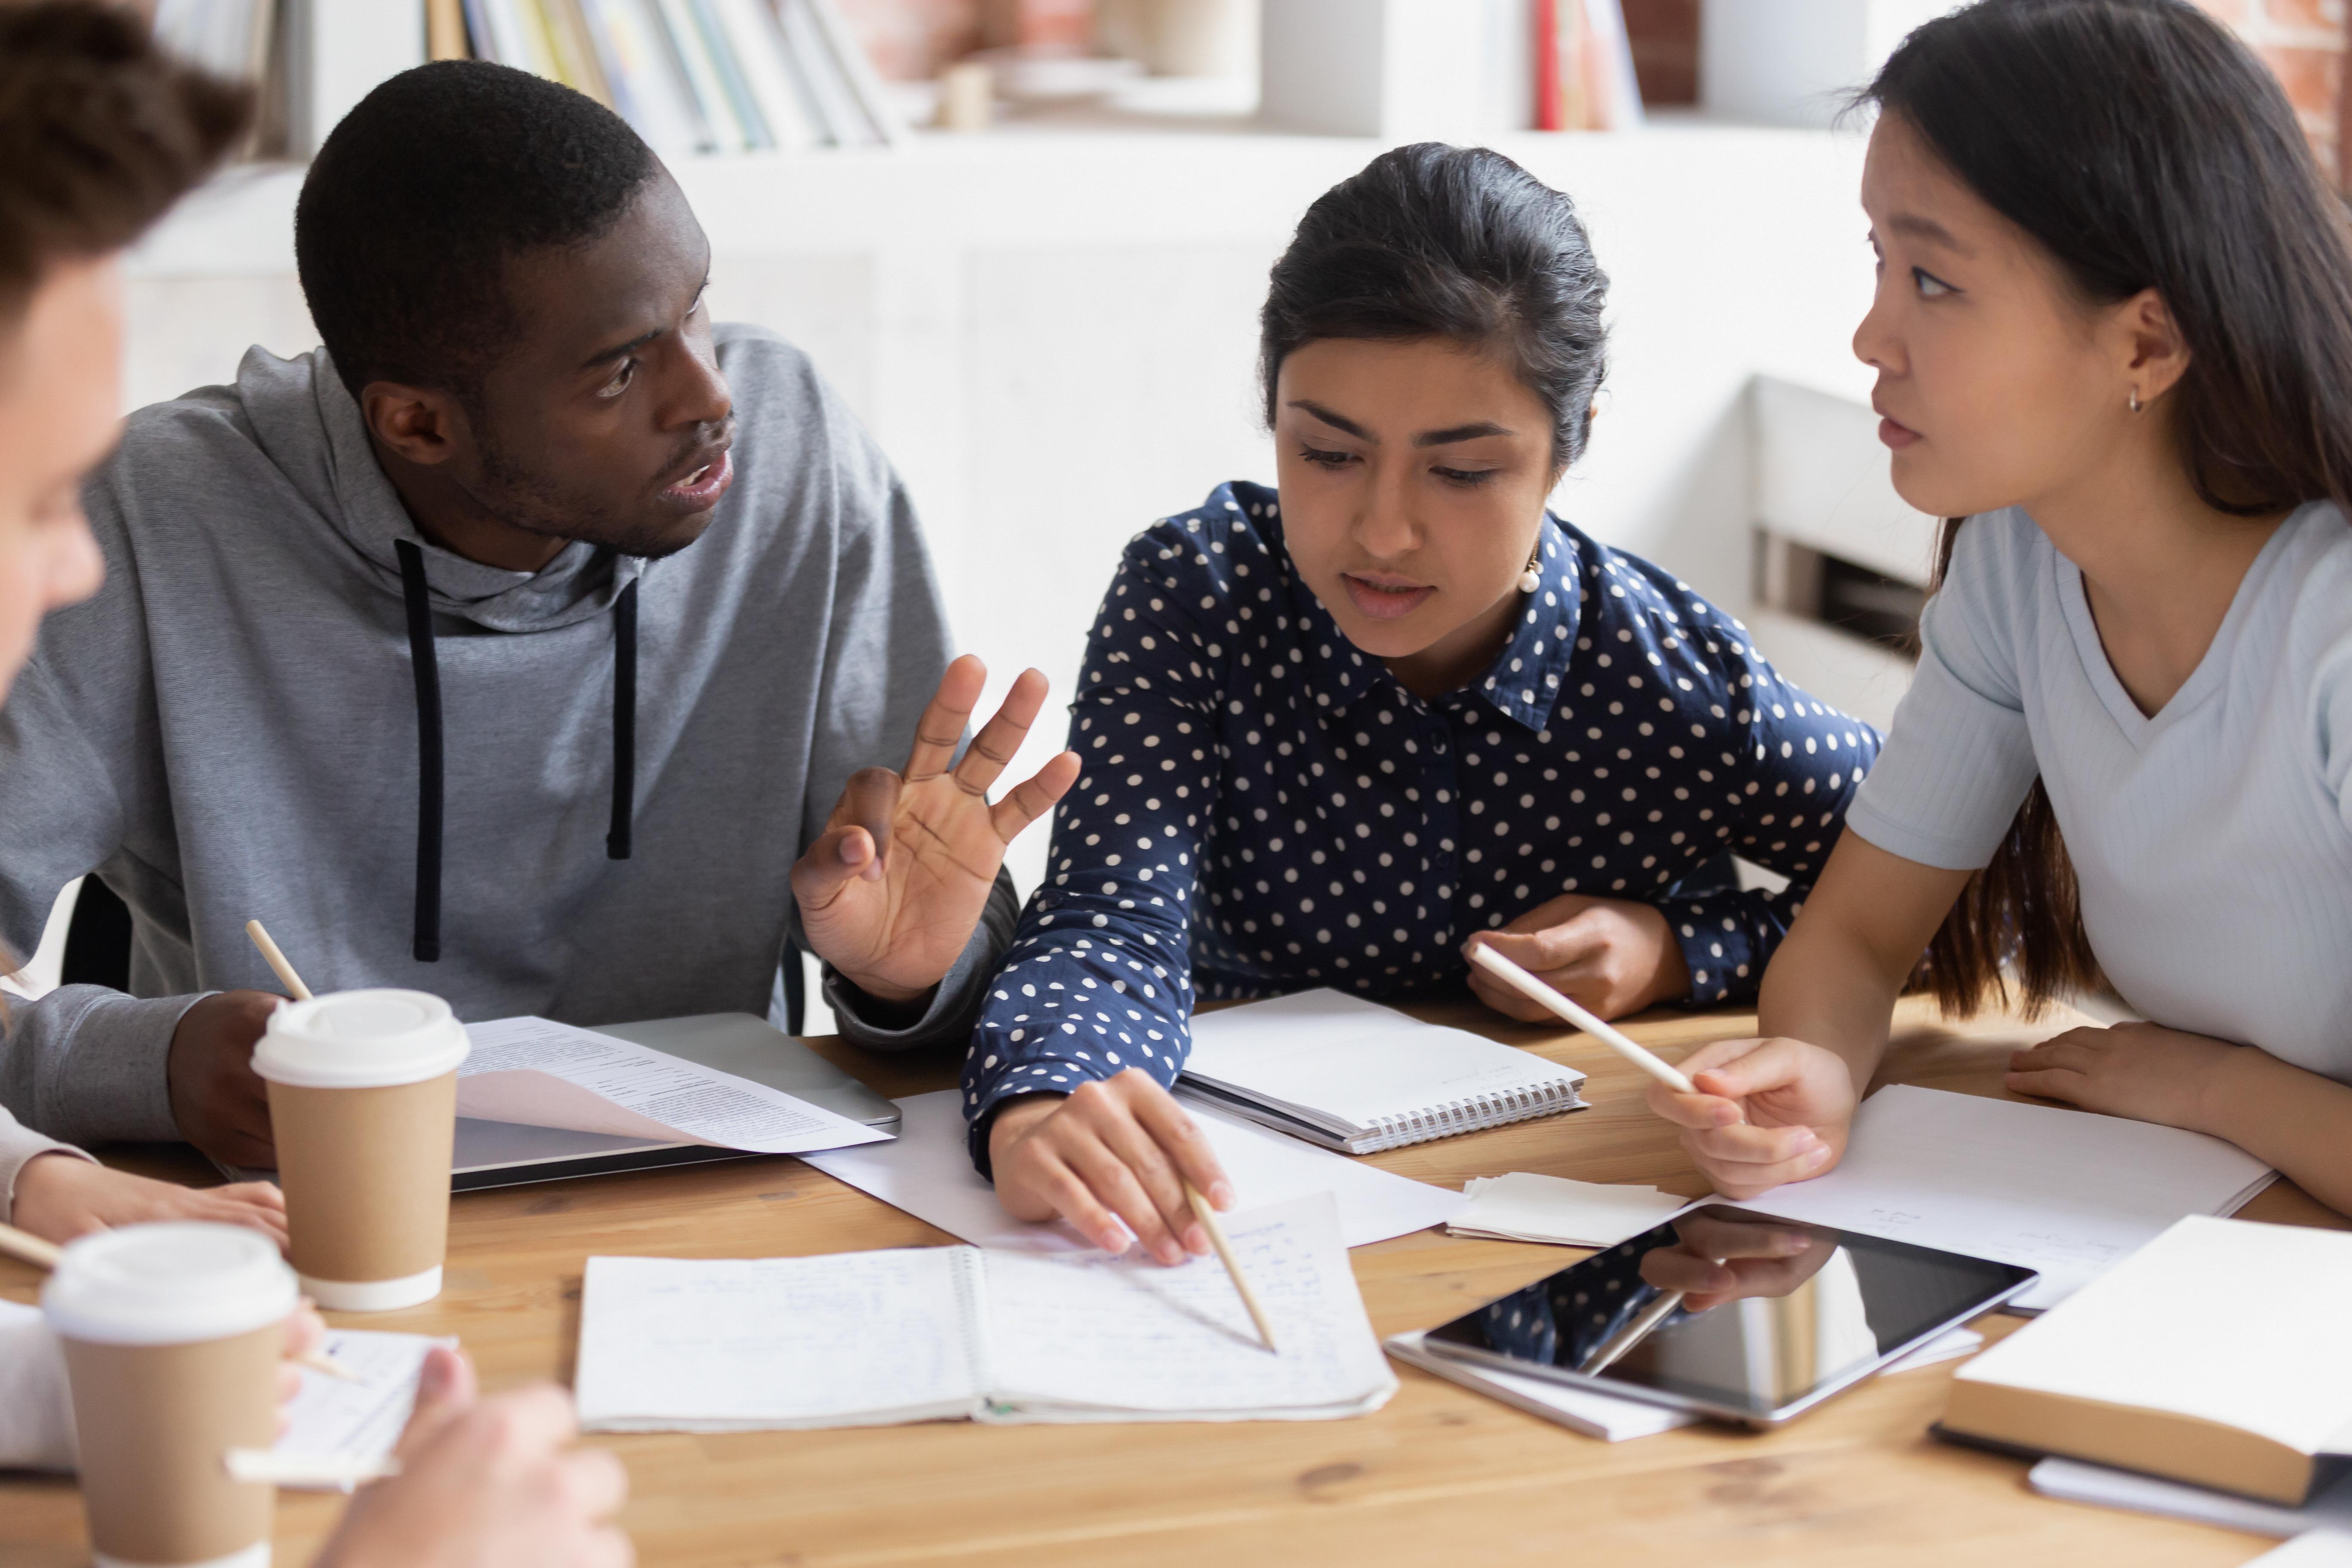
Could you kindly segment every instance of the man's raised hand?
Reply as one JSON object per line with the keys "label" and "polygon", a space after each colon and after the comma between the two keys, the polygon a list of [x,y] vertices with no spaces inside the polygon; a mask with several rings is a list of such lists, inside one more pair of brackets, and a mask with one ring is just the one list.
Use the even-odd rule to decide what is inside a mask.
{"label": "man's raised hand", "polygon": [[1081,771],[1076,754],[1064,751],[992,805],[986,793],[1018,750],[1042,707],[1049,686],[1042,672],[1028,669],[1013,683],[1002,706],[956,763],[953,752],[984,687],[985,666],[969,654],[951,663],[919,723],[916,740],[903,772],[871,766],[851,776],[821,836],[794,866],[791,880],[810,949],[863,991],[884,1001],[915,1004],[934,988],[961,953],[980,919],[1008,844],[1066,794]]}

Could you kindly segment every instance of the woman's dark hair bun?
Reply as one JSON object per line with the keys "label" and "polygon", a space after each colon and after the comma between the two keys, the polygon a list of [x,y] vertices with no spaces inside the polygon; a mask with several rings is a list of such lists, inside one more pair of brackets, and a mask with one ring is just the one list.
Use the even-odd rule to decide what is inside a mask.
{"label": "woman's dark hair bun", "polygon": [[1505,353],[1523,383],[1545,403],[1553,422],[1555,463],[1563,468],[1582,453],[1591,404],[1605,374],[1604,306],[1608,286],[1571,200],[1492,150],[1426,142],[1392,149],[1314,202],[1273,271],[1261,321],[1260,375],[1267,421],[1274,422],[1278,373],[1289,353],[1315,340],[1442,338]]}

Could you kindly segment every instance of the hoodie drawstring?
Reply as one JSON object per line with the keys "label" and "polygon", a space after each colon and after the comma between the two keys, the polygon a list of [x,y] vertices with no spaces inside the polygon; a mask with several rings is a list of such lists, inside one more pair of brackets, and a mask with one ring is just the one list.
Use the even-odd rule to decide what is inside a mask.
{"label": "hoodie drawstring", "polygon": [[443,719],[428,588],[420,548],[414,542],[400,540],[394,542],[401,564],[418,723],[419,763],[417,854],[415,890],[413,955],[417,962],[429,963],[438,961],[444,805]]}
{"label": "hoodie drawstring", "polygon": [[[440,906],[444,813],[444,726],[429,591],[421,549],[410,540],[394,541],[401,567],[416,702],[419,742],[418,827],[413,953],[417,962],[437,962],[440,955]],[[637,583],[633,580],[617,595],[614,605],[614,772],[611,826],[606,840],[609,859],[631,858],[634,807],[634,767],[637,638]]]}
{"label": "hoodie drawstring", "polygon": [[607,840],[607,858],[624,861],[631,857],[634,808],[634,768],[637,639],[637,581],[633,579],[618,595],[614,606],[614,690],[613,721],[614,752],[611,824]]}

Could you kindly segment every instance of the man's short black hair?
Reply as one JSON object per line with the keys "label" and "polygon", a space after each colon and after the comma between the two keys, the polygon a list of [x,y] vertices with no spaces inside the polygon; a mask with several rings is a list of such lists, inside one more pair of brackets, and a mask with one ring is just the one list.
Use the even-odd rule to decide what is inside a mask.
{"label": "man's short black hair", "polygon": [[344,384],[356,395],[368,382],[385,380],[469,395],[518,326],[502,282],[506,260],[520,252],[590,242],[609,231],[659,166],[651,150],[620,117],[577,91],[518,69],[478,61],[443,61],[396,74],[366,96],[331,132],[304,181],[295,221],[297,264],[312,318]]}

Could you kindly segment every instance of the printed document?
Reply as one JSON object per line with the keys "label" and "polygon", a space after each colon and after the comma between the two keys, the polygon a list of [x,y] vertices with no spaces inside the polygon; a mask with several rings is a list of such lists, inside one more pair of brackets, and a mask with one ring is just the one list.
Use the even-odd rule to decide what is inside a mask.
{"label": "printed document", "polygon": [[795,1153],[887,1140],[891,1133],[864,1125],[781,1090],[623,1039],[528,1016],[467,1026],[473,1051],[459,1070],[457,1112],[460,1117],[773,1153]]}

